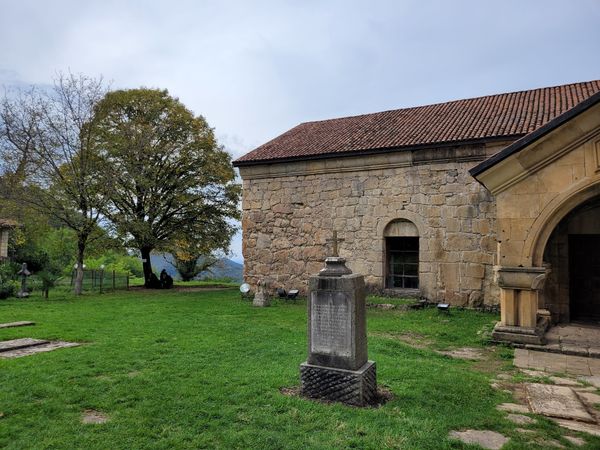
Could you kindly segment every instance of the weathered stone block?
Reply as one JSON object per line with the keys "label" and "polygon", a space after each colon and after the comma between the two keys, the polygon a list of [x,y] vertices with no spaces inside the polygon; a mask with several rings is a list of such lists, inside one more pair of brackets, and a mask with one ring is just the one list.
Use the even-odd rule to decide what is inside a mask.
{"label": "weathered stone block", "polygon": [[376,364],[372,361],[367,361],[359,370],[347,370],[320,366],[304,363],[300,365],[301,390],[303,395],[313,398],[335,401],[357,406],[365,406],[374,403],[377,394],[376,373]]}

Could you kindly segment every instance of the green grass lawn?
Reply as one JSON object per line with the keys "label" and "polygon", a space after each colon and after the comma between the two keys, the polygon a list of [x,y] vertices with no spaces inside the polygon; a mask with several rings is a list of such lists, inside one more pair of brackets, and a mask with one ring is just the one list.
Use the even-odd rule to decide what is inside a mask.
{"label": "green grass lawn", "polygon": [[[379,408],[357,408],[317,402],[280,394],[280,388],[299,385],[299,364],[306,359],[306,303],[276,302],[272,307],[259,309],[241,301],[237,290],[203,292],[145,291],[118,292],[74,298],[67,294],[52,293],[50,300],[37,299],[0,301],[0,322],[33,320],[37,326],[0,330],[0,340],[27,337],[76,341],[86,345],[14,359],[0,359],[0,449],[156,449],[207,448],[316,449],[347,448],[374,449],[388,448],[419,449],[468,448],[446,437],[451,429],[472,428],[497,430],[512,438],[509,448],[533,448],[495,408],[498,403],[512,400],[510,395],[490,388],[490,380],[498,371],[511,370],[511,350],[493,347],[486,363],[457,360],[435,353],[434,349],[486,345],[479,332],[490,329],[497,316],[460,310],[448,316],[431,309],[410,312],[368,310],[369,357],[377,362],[378,382],[392,392],[395,398]],[[81,413],[88,409],[101,411],[111,418],[106,424],[82,424]],[[558,427],[540,419],[540,430],[559,437]]]}

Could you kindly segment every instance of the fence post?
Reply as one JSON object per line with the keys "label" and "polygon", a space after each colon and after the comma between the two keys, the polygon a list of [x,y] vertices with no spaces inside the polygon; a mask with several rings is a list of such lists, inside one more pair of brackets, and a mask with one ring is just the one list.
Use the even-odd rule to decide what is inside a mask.
{"label": "fence post", "polygon": [[102,293],[103,289],[103,282],[104,274],[104,270],[105,269],[101,268],[100,273],[100,284],[99,282],[100,289],[100,293]]}
{"label": "fence post", "polygon": [[74,277],[76,270],[74,269],[71,273],[71,278],[70,285],[72,288],[74,281]]}
{"label": "fence post", "polygon": [[129,290],[129,274],[127,274],[126,277],[126,289]]}
{"label": "fence post", "polygon": [[116,288],[115,271],[113,268],[112,275],[112,285],[114,291]]}

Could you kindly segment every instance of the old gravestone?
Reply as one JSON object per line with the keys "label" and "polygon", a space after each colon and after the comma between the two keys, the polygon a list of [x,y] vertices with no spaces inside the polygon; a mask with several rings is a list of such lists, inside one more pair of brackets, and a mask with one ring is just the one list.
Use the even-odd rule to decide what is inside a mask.
{"label": "old gravestone", "polygon": [[253,306],[262,307],[270,306],[270,301],[269,294],[267,290],[267,281],[263,279],[258,281],[257,286],[257,291],[254,297],[253,302]]}
{"label": "old gravestone", "polygon": [[27,263],[23,263],[21,269],[17,273],[21,278],[21,284],[19,292],[17,293],[17,297],[22,298],[28,297],[30,295],[27,286],[27,279],[31,274],[27,267]]}
{"label": "old gravestone", "polygon": [[326,257],[326,267],[317,275],[310,278],[309,285],[308,318],[308,360],[300,365],[301,386],[302,394],[308,397],[337,401],[353,405],[364,406],[375,402],[377,393],[376,368],[374,361],[368,361],[367,352],[365,292],[363,275],[353,274],[345,265],[345,259],[337,256],[334,243],[334,257]]}

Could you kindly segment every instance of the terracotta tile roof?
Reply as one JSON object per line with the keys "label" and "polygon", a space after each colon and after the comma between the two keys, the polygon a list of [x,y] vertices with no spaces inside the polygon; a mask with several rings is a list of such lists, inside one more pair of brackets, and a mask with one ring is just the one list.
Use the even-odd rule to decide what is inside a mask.
{"label": "terracotta tile roof", "polygon": [[277,160],[312,158],[373,150],[398,149],[482,140],[505,137],[516,139],[535,130],[600,91],[600,80],[487,96],[417,107],[387,111],[357,116],[303,123],[295,127],[234,161],[234,165],[246,165]]}

